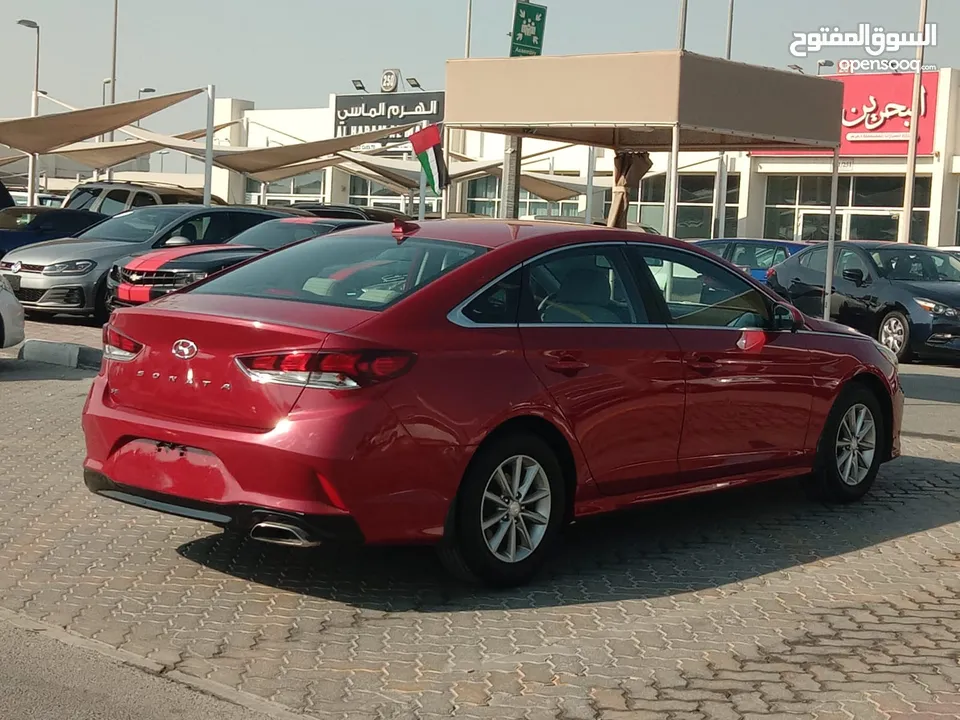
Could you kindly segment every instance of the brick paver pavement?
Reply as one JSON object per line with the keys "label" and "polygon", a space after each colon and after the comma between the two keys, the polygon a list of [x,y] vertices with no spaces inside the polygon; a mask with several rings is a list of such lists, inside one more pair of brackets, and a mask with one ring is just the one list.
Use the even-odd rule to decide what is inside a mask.
{"label": "brick paver pavement", "polygon": [[94,498],[81,485],[80,470],[83,448],[78,416],[88,384],[82,373],[0,360],[0,605],[193,674],[266,697],[319,718],[471,718],[576,720],[786,718],[924,719],[960,717],[960,428],[952,422],[960,389],[956,371],[917,371],[904,459],[886,467],[867,501],[843,509],[807,503],[791,482],[663,505],[575,527],[543,577],[527,588],[506,593],[466,589],[447,580],[428,549],[290,551],[220,536],[212,528]]}

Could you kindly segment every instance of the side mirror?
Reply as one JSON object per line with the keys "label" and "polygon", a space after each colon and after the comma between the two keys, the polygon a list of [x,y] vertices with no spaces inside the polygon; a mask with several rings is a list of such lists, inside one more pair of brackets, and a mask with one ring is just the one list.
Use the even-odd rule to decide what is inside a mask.
{"label": "side mirror", "polygon": [[774,306],[772,322],[772,330],[782,332],[795,332],[804,326],[802,315],[797,309],[785,304],[778,304]]}
{"label": "side mirror", "polygon": [[865,278],[863,271],[859,269],[851,268],[842,270],[842,278],[848,281],[852,282],[858,286],[862,286],[864,284]]}
{"label": "side mirror", "polygon": [[181,236],[175,236],[166,240],[163,244],[166,247],[179,247],[193,244],[188,238]]}

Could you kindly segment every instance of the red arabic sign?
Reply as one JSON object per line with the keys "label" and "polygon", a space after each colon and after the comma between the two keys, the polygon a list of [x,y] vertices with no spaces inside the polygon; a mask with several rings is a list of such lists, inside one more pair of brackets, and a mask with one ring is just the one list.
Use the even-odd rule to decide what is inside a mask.
{"label": "red arabic sign", "polygon": [[[844,109],[842,119],[840,154],[844,156],[907,156],[910,129],[915,113],[911,107],[914,78],[912,74],[848,74],[831,76],[844,84]],[[921,95],[918,110],[918,155],[932,155],[933,142],[939,73],[926,71],[922,74]],[[758,151],[751,154],[758,156],[808,155],[822,155],[831,153],[817,150],[791,150],[787,151]]]}

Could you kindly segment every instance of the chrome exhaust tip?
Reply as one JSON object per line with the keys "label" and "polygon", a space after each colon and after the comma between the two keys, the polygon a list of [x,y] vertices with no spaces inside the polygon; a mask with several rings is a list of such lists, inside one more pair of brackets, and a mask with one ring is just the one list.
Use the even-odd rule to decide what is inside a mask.
{"label": "chrome exhaust tip", "polygon": [[320,541],[312,540],[304,530],[293,525],[270,521],[263,521],[254,525],[250,532],[251,539],[261,542],[278,545],[294,547],[315,547],[321,545]]}

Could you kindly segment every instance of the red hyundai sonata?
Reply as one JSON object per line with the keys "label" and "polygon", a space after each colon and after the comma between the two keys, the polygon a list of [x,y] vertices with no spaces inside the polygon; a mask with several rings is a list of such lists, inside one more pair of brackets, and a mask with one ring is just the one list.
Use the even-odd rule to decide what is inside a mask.
{"label": "red hyundai sonata", "polygon": [[573,224],[513,221],[452,220],[363,227],[287,246],[145,305],[116,311],[104,331],[104,362],[82,413],[86,440],[85,483],[94,493],[138,506],[206,522],[274,544],[301,546],[340,542],[436,544],[449,567],[463,576],[499,586],[525,582],[553,549],[564,525],[578,518],[651,501],[798,475],[818,498],[841,502],[859,499],[873,483],[880,464],[898,456],[903,399],[895,356],[872,339],[838,325],[805,317],[729,264],[688,244],[658,236]]}

